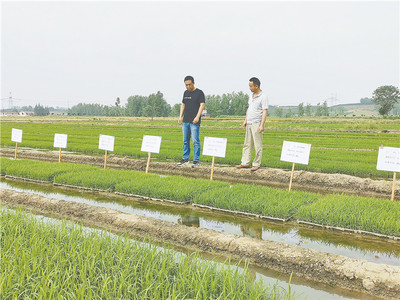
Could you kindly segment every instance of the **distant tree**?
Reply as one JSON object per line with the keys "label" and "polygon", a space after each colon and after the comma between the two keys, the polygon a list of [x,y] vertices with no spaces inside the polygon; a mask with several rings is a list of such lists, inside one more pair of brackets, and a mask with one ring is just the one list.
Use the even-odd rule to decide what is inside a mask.
{"label": "distant tree", "polygon": [[373,104],[373,102],[371,98],[370,98],[364,97],[366,98],[361,98],[360,101],[360,103],[365,105],[372,104]]}
{"label": "distant tree", "polygon": [[147,100],[146,105],[143,110],[143,115],[147,117],[152,117],[152,119],[155,117],[165,117],[170,115],[171,109],[170,105],[164,100],[163,95],[159,90],[156,94],[150,94]]}
{"label": "distant tree", "polygon": [[300,117],[304,116],[305,112],[304,107],[304,103],[300,103],[298,106],[297,113],[299,117]]}
{"label": "distant tree", "polygon": [[400,100],[400,92],[398,88],[394,86],[381,86],[374,91],[372,101],[378,106],[378,110],[381,115],[384,116],[388,115],[388,114]]}
{"label": "distant tree", "polygon": [[248,95],[242,92],[238,92],[240,93],[233,93],[233,95],[231,105],[233,111],[233,115],[242,116],[244,116],[246,113],[248,106]]}
{"label": "distant tree", "polygon": [[174,117],[179,117],[180,113],[180,110],[181,104],[176,104],[172,107],[171,112],[171,116]]}
{"label": "distant tree", "polygon": [[86,115],[93,116],[101,116],[106,115],[105,112],[105,108],[103,105],[97,104],[88,104],[80,103],[68,109],[68,115],[82,116]]}
{"label": "distant tree", "polygon": [[291,108],[290,108],[286,111],[285,118],[293,118],[295,115]]}
{"label": "distant tree", "polygon": [[33,112],[34,110],[34,115],[37,116],[45,116],[49,115],[49,108],[47,107],[43,107],[42,105],[38,104],[37,105],[36,104],[34,108]]}
{"label": "distant tree", "polygon": [[275,116],[279,118],[281,118],[283,115],[283,109],[279,107],[276,107],[274,113]]}
{"label": "distant tree", "polygon": [[313,112],[311,104],[307,103],[306,107],[305,108],[305,116],[310,117],[312,116],[312,112]]}
{"label": "distant tree", "polygon": [[143,110],[146,105],[147,99],[148,98],[144,96],[140,96],[136,95],[137,96],[130,96],[127,101],[125,112],[127,116],[132,116],[136,117],[143,116]]}
{"label": "distant tree", "polygon": [[119,107],[120,105],[120,99],[118,96],[115,103],[115,106]]}
{"label": "distant tree", "polygon": [[327,101],[324,101],[322,105],[319,103],[317,104],[317,108],[315,114],[315,116],[329,116],[329,109],[327,103]]}
{"label": "distant tree", "polygon": [[207,112],[211,117],[215,117],[220,115],[220,101],[221,97],[218,95],[207,95],[206,98],[206,102],[205,100]]}

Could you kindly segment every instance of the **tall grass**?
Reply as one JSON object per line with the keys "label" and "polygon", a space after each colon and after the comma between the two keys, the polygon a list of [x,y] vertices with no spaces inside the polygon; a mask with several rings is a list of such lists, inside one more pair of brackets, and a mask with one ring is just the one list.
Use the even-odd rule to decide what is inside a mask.
{"label": "tall grass", "polygon": [[161,249],[153,245],[136,242],[124,237],[116,237],[107,233],[88,231],[76,225],[71,226],[64,222],[60,225],[46,223],[28,214],[3,209],[0,213],[1,254],[0,271],[0,299],[7,299],[270,299],[291,298],[286,292],[275,287],[265,288],[260,281],[255,282],[247,271],[242,272],[236,267],[202,260],[196,255],[185,256],[168,249]]}

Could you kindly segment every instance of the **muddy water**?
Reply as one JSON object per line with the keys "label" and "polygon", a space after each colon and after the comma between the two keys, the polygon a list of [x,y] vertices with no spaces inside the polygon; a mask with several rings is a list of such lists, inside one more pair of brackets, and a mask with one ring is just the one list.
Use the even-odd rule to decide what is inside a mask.
{"label": "muddy water", "polygon": [[62,187],[17,181],[2,178],[0,182],[1,188],[33,193],[52,198],[110,208],[124,212],[181,224],[194,227],[201,227],[253,238],[280,242],[318,250],[330,253],[337,254],[356,259],[362,259],[372,262],[400,266],[400,241],[396,241],[364,235],[345,233],[321,229],[314,227],[302,225],[295,223],[286,224],[279,222],[273,222],[221,213],[211,211],[190,206],[181,206],[106,193],[92,192]]}

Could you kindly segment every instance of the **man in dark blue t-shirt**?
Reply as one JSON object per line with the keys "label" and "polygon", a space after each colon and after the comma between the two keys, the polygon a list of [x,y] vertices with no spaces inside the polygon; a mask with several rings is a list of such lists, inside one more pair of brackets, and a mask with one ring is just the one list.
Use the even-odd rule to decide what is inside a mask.
{"label": "man in dark blue t-shirt", "polygon": [[190,137],[192,137],[194,152],[194,156],[192,168],[198,167],[201,149],[200,144],[199,134],[201,119],[201,115],[205,106],[205,97],[203,91],[194,87],[194,78],[191,76],[185,76],[184,82],[187,90],[184,93],[178,123],[182,124],[183,138],[183,153],[182,160],[178,164],[178,166],[182,166],[189,161],[190,151]]}

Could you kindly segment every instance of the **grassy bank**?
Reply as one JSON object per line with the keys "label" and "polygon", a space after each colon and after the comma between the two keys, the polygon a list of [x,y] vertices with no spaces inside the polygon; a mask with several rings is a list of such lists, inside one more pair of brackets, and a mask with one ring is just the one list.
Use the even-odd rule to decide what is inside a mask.
{"label": "grassy bank", "polygon": [[135,171],[106,169],[91,166],[65,163],[56,163],[25,160],[13,160],[6,158],[0,158],[1,166],[1,174],[24,177],[58,183],[107,190],[184,202],[195,203],[230,210],[258,214],[270,217],[308,221],[320,224],[374,232],[389,235],[400,236],[400,202],[391,202],[391,200],[349,196],[333,194],[325,196],[314,193],[295,191],[289,192],[261,186],[237,184],[232,186],[225,182],[213,181],[175,176],[162,176]]}

